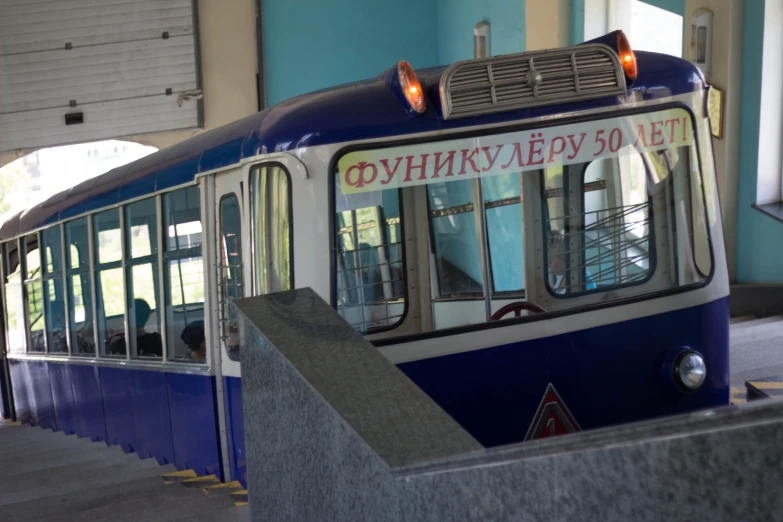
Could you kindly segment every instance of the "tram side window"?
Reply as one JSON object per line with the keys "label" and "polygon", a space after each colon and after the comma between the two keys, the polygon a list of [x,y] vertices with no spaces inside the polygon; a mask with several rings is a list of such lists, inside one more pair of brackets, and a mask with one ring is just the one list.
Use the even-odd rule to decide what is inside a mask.
{"label": "tram side window", "polygon": [[356,194],[343,194],[340,186],[339,175],[335,177],[336,213],[336,224],[337,310],[347,321],[359,330],[366,333],[378,329],[391,327],[401,322],[405,309],[405,275],[403,267],[404,252],[402,236],[400,190],[389,190]]}
{"label": "tram side window", "polygon": [[4,291],[8,348],[9,353],[24,353],[27,344],[26,339],[25,321],[23,314],[24,306],[22,284],[23,277],[22,270],[22,265],[19,253],[19,242],[15,240],[4,243],[3,248],[3,266],[5,278]]}
{"label": "tram side window", "polygon": [[219,218],[220,236],[220,279],[218,287],[220,330],[220,337],[228,355],[233,360],[240,360],[239,346],[238,319],[235,312],[230,306],[230,299],[243,297],[244,293],[241,235],[241,214],[239,202],[235,194],[222,197],[220,204]]}
{"label": "tram side window", "polygon": [[192,350],[182,338],[191,339],[193,332],[203,337],[204,305],[204,274],[202,252],[202,226],[199,188],[194,186],[166,193],[162,198],[163,223],[164,305],[166,316],[166,338],[168,359],[186,362],[203,362],[203,352],[197,348],[201,343],[195,343],[196,349]]}
{"label": "tram side window", "polygon": [[66,280],[68,300],[71,354],[86,356],[95,354],[95,340],[94,335],[91,278],[89,254],[90,250],[89,243],[90,239],[88,221],[87,216],[65,224],[66,254]]}
{"label": "tram side window", "polygon": [[290,290],[292,286],[291,260],[290,185],[288,174],[281,166],[264,166],[251,171],[251,204],[253,239],[253,258],[255,293],[260,294]]}
{"label": "tram side window", "polygon": [[124,233],[126,240],[126,297],[130,338],[131,357],[162,358],[163,345],[161,333],[161,321],[159,303],[158,239],[157,235],[158,225],[157,199],[153,197],[125,206]]}
{"label": "tram side window", "polygon": [[63,254],[62,247],[61,226],[54,226],[41,232],[44,260],[44,272],[43,279],[44,291],[43,295],[45,310],[47,344],[49,353],[68,353],[68,342],[65,325],[66,317],[66,309],[63,285]]}
{"label": "tram side window", "polygon": [[30,336],[29,352],[45,352],[43,288],[41,266],[41,259],[38,233],[27,235],[22,239],[25,255],[25,273],[24,277],[25,285],[25,308],[27,316],[27,325]]}
{"label": "tram side window", "polygon": [[96,283],[98,336],[101,353],[110,356],[124,356],[128,353],[125,341],[125,310],[122,265],[122,234],[120,226],[120,216],[118,208],[96,214],[93,219],[95,262],[95,277]]}

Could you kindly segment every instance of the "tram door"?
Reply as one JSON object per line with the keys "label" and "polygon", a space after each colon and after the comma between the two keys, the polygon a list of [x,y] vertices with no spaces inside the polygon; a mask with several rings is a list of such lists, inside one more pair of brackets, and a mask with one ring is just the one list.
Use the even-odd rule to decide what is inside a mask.
{"label": "tram door", "polygon": [[211,179],[214,183],[206,205],[212,210],[209,220],[211,231],[212,260],[210,301],[212,305],[211,337],[214,348],[212,360],[215,368],[222,463],[225,480],[243,480],[245,476],[245,461],[241,398],[241,375],[239,341],[239,320],[230,305],[230,300],[249,295],[249,245],[247,205],[248,191],[246,170],[238,170],[217,174]]}

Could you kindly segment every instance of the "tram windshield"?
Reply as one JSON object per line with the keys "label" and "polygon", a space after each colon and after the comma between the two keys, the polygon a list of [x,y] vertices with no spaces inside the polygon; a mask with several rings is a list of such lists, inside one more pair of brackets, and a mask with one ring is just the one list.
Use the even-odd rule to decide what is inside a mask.
{"label": "tram windshield", "polygon": [[[394,329],[405,321],[414,321],[414,331],[428,331],[512,318],[521,313],[536,313],[593,305],[643,294],[652,294],[706,282],[713,269],[699,160],[690,112],[682,107],[555,126],[548,126],[462,138],[347,152],[338,159],[335,177],[336,304],[341,315],[364,334]],[[503,313],[511,305],[515,313]]]}

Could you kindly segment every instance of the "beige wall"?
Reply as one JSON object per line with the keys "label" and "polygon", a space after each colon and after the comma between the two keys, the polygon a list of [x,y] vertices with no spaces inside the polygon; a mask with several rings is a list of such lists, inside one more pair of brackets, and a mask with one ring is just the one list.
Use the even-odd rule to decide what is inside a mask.
{"label": "beige wall", "polygon": [[570,0],[527,0],[525,3],[526,51],[556,48],[569,45],[570,27]]}
{"label": "beige wall", "polygon": [[[257,68],[255,13],[255,0],[198,0],[199,28],[205,128],[137,136],[122,138],[161,148],[165,148],[202,132],[219,127],[256,112],[257,106],[256,74]],[[0,166],[10,162],[32,151],[21,151],[16,153],[0,154]]]}
{"label": "beige wall", "polygon": [[723,135],[722,139],[712,138],[722,211],[730,278],[734,282],[736,273],[737,199],[739,146],[742,16],[742,0],[686,0],[684,27],[683,58],[690,59],[691,53],[691,16],[698,8],[706,8],[713,12],[713,29],[711,73],[708,82],[724,91],[724,120]]}

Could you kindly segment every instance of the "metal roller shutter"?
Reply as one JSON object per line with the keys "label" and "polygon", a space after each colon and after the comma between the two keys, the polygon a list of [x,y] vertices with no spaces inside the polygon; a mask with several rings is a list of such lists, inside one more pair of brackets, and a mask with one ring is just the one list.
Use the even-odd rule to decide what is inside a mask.
{"label": "metal roller shutter", "polygon": [[0,0],[0,152],[114,138],[131,135],[200,127],[202,123],[200,100],[201,96],[195,23],[197,19],[194,0]]}

